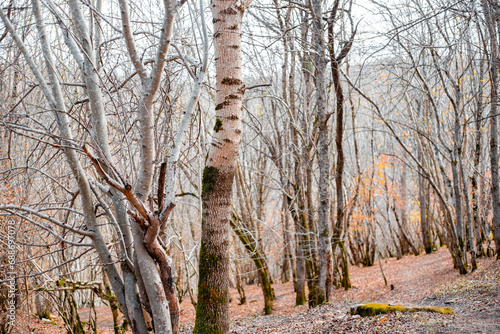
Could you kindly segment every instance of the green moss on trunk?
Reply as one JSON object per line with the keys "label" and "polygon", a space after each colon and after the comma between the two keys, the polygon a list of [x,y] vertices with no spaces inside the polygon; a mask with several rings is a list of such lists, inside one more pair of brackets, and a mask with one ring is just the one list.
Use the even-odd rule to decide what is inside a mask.
{"label": "green moss on trunk", "polygon": [[298,292],[296,295],[296,306],[303,305],[305,304],[307,299],[306,298],[305,289],[299,294]]}
{"label": "green moss on trunk", "polygon": [[221,264],[221,257],[208,250],[204,242],[202,240],[200,247],[199,275],[198,296],[198,300],[196,310],[196,319],[195,326],[193,330],[194,334],[220,334],[224,333],[224,329],[219,327],[219,324],[212,320],[218,318],[216,313],[220,311],[220,306],[227,304],[229,300],[227,294],[221,289],[211,287],[206,283],[209,279],[209,273]]}
{"label": "green moss on trunk", "polygon": [[[258,270],[260,282],[261,284],[265,303],[264,308],[264,312],[267,316],[267,314],[271,314],[275,298],[274,289],[272,288],[272,284],[267,265],[265,258],[258,249],[256,250],[252,244],[248,239],[244,230],[238,227],[235,222],[231,220],[230,222],[231,226],[238,237],[243,244],[246,249],[249,253],[254,263]],[[237,216],[233,215],[233,219]]]}
{"label": "green moss on trunk", "polygon": [[202,197],[203,197],[209,193],[214,189],[215,182],[217,178],[218,173],[218,169],[214,167],[210,166],[206,166],[203,171],[202,186]]}
{"label": "green moss on trunk", "polygon": [[351,283],[349,275],[349,271],[348,266],[349,266],[346,249],[343,241],[340,241],[340,244],[339,244],[341,252],[342,264],[342,279],[341,283],[345,290],[347,290],[351,288]]}
{"label": "green moss on trunk", "polygon": [[265,304],[264,307],[264,312],[266,315],[271,314],[274,302],[275,297],[274,290],[269,279],[269,273],[267,272],[267,268],[261,268],[260,271],[260,279],[261,281]]}
{"label": "green moss on trunk", "polygon": [[222,121],[218,118],[216,118],[215,127],[214,125],[214,130],[216,133],[219,132],[222,126]]}

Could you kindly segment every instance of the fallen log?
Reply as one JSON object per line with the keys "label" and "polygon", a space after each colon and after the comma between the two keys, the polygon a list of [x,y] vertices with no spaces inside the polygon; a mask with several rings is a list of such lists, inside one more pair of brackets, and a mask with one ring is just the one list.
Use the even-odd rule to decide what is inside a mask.
{"label": "fallen log", "polygon": [[428,312],[432,312],[444,314],[455,314],[453,310],[449,307],[431,306],[404,306],[400,304],[392,304],[372,303],[368,303],[355,306],[350,309],[350,314],[355,315],[357,314],[364,317],[367,316],[373,316],[379,314],[383,314],[391,312],[416,312],[421,311]]}

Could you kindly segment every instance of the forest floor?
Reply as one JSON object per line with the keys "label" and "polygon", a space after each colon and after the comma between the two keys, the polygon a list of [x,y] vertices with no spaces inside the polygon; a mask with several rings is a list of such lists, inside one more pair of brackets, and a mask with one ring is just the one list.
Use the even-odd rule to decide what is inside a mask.
{"label": "forest floor", "polygon": [[[340,289],[334,290],[333,300],[328,304],[309,310],[307,305],[295,306],[295,296],[292,283],[273,285],[276,297],[272,315],[263,315],[263,300],[259,286],[245,286],[247,302],[238,306],[239,298],[237,290],[231,290],[230,316],[231,320],[230,333],[291,333],[295,334],[308,333],[480,333],[490,334],[500,333],[500,262],[493,259],[478,259],[478,271],[462,276],[453,268],[451,256],[444,247],[432,254],[416,256],[406,256],[399,260],[389,259],[380,261],[389,286],[385,286],[379,263],[369,267],[350,267],[350,275],[353,288],[347,291]],[[451,307],[456,315],[447,315],[423,312],[402,313],[398,312],[368,317],[349,314],[350,307],[367,302],[378,302],[420,306],[426,305]],[[180,323],[181,333],[191,333],[195,315],[194,308],[188,298],[182,301]],[[56,325],[36,320],[28,321],[33,333],[47,333],[54,334],[65,333],[59,319],[55,318]],[[107,306],[97,307],[99,329],[98,333],[113,334],[111,313]],[[88,309],[80,309],[83,320],[88,319]]]}

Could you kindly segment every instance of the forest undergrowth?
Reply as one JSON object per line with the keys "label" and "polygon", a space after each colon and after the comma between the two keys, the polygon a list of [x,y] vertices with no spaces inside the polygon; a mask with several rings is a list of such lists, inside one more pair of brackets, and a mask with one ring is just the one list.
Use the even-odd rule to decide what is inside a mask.
{"label": "forest undergrowth", "polygon": [[[370,267],[350,267],[353,288],[347,291],[340,289],[334,290],[333,300],[328,304],[308,310],[307,305],[294,306],[295,298],[292,282],[274,285],[276,297],[272,314],[264,317],[262,310],[264,305],[260,287],[253,285],[245,287],[247,299],[245,304],[239,306],[238,293],[235,288],[231,290],[230,314],[231,322],[230,333],[422,333],[500,333],[500,262],[490,258],[481,258],[478,262],[478,270],[465,276],[452,269],[452,260],[449,253],[444,247],[431,254],[416,256],[410,255],[398,260],[394,258],[384,260]],[[451,307],[456,315],[420,312],[404,313],[397,312],[368,317],[349,314],[350,308],[365,302],[382,302],[392,304],[442,306]],[[18,333],[47,333],[54,334],[65,333],[60,317],[56,317],[52,322],[41,321],[33,317],[19,316]],[[195,310],[187,298],[181,304],[180,333],[191,333],[194,322]],[[111,312],[107,306],[97,307],[98,333],[104,334],[113,333]],[[89,310],[83,307],[79,312],[83,320],[87,320]],[[380,263],[388,282],[386,287],[380,267]]]}

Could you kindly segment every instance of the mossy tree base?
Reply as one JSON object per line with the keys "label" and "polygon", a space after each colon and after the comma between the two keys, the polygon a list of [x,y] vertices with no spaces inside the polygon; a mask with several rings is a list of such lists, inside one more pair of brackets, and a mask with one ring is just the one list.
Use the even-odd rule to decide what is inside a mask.
{"label": "mossy tree base", "polygon": [[305,291],[302,291],[304,292],[300,294],[296,294],[296,306],[303,305],[307,302]]}
{"label": "mossy tree base", "polygon": [[371,316],[393,312],[419,312],[417,311],[431,312],[445,314],[455,314],[453,310],[449,307],[429,306],[404,306],[400,304],[390,305],[391,304],[371,303],[366,303],[368,304],[359,305],[350,309],[351,316],[357,314],[364,317],[367,316]]}
{"label": "mossy tree base", "polygon": [[[246,229],[243,229],[236,224],[236,221],[240,221],[238,216],[233,212],[233,219],[235,220],[230,220],[230,224],[236,234],[248,252],[258,270],[260,282],[263,293],[265,305],[264,306],[264,313],[267,315],[271,314],[274,302],[275,297],[274,290],[272,287],[272,283],[271,278],[269,274],[267,262],[265,257],[248,239],[252,236],[247,235]],[[240,303],[243,304],[244,300]]]}

